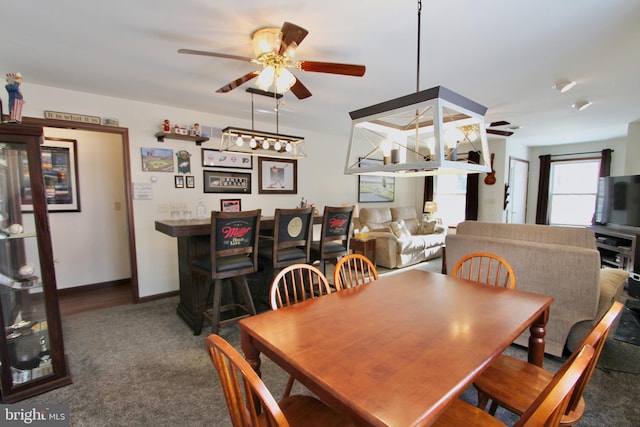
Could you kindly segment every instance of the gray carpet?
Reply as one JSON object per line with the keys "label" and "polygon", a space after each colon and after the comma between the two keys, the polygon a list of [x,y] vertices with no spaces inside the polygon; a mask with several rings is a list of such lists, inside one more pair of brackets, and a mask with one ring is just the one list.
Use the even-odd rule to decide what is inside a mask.
{"label": "gray carpet", "polygon": [[[230,426],[227,411],[215,371],[204,348],[204,334],[196,338],[175,313],[177,297],[141,304],[123,306],[69,316],[63,319],[66,350],[74,384],[21,402],[46,404],[69,403],[71,426]],[[638,426],[640,422],[640,382],[636,375],[610,370],[597,369],[585,395],[587,406],[585,418],[578,426]],[[263,356],[263,376],[266,384],[275,396],[280,397],[288,375]],[[633,348],[623,355],[630,360],[613,365],[636,367],[640,366],[640,347],[618,342]],[[220,332],[222,336],[237,347],[239,342],[238,327],[227,327]],[[544,365],[548,369],[556,372],[562,361],[547,357]],[[511,426],[516,418],[503,411],[497,415]],[[513,346],[508,351],[512,354],[525,357],[525,349]],[[472,402],[476,399],[473,390],[468,390],[462,397]],[[293,392],[307,392],[297,383]]]}

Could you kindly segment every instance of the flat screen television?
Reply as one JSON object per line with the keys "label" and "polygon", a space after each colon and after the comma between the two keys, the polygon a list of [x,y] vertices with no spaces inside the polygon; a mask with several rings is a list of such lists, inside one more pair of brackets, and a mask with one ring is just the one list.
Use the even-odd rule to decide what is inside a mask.
{"label": "flat screen television", "polygon": [[599,178],[594,219],[595,224],[612,226],[627,227],[632,227],[636,228],[640,227],[640,175],[629,175],[627,176],[615,176]]}

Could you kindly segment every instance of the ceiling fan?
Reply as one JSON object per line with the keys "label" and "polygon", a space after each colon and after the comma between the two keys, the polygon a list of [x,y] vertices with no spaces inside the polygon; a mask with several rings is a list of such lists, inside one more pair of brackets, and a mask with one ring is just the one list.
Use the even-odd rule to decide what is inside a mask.
{"label": "ceiling fan", "polygon": [[285,22],[281,29],[274,27],[267,27],[256,30],[251,36],[255,57],[253,58],[242,56],[188,49],[179,49],[177,53],[191,54],[224,58],[254,63],[262,66],[261,70],[252,71],[220,88],[215,92],[226,93],[257,77],[257,86],[266,92],[273,86],[272,92],[281,93],[291,90],[299,100],[309,97],[312,93],[287,69],[293,67],[302,71],[336,74],[360,77],[364,75],[366,68],[362,65],[336,63],[313,61],[294,61],[293,58],[297,47],[308,34],[307,30],[289,22]]}
{"label": "ceiling fan", "polygon": [[512,129],[514,130],[520,128],[516,126],[510,126],[511,124],[510,122],[502,120],[503,121],[498,121],[492,122],[488,125],[486,129],[486,133],[491,134],[508,137],[514,134],[513,130],[495,129],[497,127],[502,127],[509,126],[508,129]]}

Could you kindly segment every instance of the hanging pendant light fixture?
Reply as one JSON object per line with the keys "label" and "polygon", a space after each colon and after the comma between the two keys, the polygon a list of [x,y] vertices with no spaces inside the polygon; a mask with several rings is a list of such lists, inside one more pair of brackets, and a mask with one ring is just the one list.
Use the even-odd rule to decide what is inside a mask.
{"label": "hanging pendant light fixture", "polygon": [[[352,125],[344,174],[351,174],[407,177],[446,174],[479,173],[491,171],[484,115],[487,108],[463,96],[441,86],[419,91],[420,63],[420,21],[422,3],[418,0],[418,32],[416,92],[411,94],[350,112]],[[480,162],[470,160],[468,154],[471,150],[480,152]],[[475,138],[470,138],[473,131]]]}
{"label": "hanging pendant light fixture", "polygon": [[[252,129],[247,129],[230,126],[222,129],[222,135],[220,145],[220,151],[230,153],[237,153],[256,156],[277,158],[294,159],[306,158],[307,156],[303,137],[279,134],[279,102],[283,95],[264,91],[257,89],[250,88],[245,91],[251,93],[252,99],[251,105],[252,115]],[[254,130],[254,110],[253,95],[255,94],[273,97],[276,101],[276,133]]]}

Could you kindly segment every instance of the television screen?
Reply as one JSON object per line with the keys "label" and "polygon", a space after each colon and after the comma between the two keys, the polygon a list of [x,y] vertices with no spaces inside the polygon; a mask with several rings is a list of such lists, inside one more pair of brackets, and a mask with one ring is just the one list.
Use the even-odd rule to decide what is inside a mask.
{"label": "television screen", "polygon": [[594,220],[596,224],[640,227],[640,175],[631,175],[627,176],[605,177],[599,179]]}

